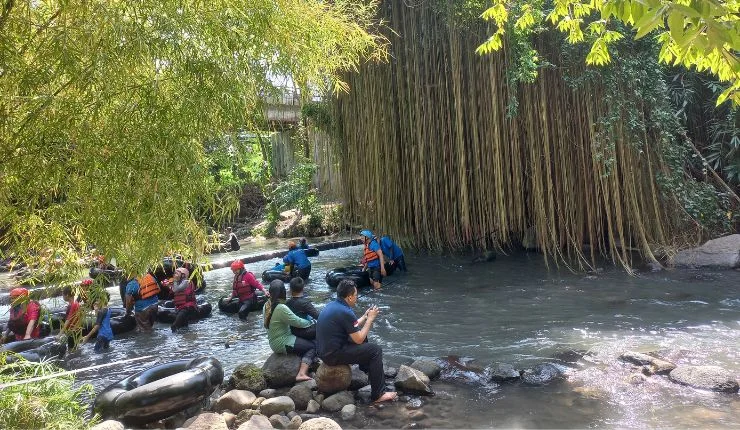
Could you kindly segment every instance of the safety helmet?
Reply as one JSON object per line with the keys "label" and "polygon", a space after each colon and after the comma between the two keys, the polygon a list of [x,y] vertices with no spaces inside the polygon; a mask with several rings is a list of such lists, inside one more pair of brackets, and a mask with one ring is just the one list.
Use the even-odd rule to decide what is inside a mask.
{"label": "safety helmet", "polygon": [[11,299],[14,299],[23,296],[28,296],[29,292],[26,288],[18,287],[20,288],[15,288],[11,290],[9,294]]}
{"label": "safety helmet", "polygon": [[297,246],[295,241],[290,241],[288,244],[288,248],[291,249],[297,248],[295,247]]}
{"label": "safety helmet", "polygon": [[372,231],[365,229],[367,230],[362,230],[360,233],[360,235],[365,237],[369,239],[372,239],[374,235],[373,235]]}
{"label": "safety helmet", "polygon": [[[180,267],[175,270],[175,272],[179,272],[184,276],[182,277],[187,278],[189,277],[189,273],[188,269],[184,267]],[[232,266],[233,268],[233,265]]]}
{"label": "safety helmet", "polygon": [[232,271],[239,271],[243,269],[244,269],[245,265],[244,264],[241,260],[236,260],[230,264],[232,265],[230,266]]}

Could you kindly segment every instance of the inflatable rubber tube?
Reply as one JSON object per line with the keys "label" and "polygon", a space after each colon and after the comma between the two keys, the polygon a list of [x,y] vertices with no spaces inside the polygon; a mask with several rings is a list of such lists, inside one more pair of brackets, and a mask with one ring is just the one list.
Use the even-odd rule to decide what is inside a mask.
{"label": "inflatable rubber tube", "polygon": [[[174,301],[168,301],[158,307],[157,320],[162,323],[172,324],[175,320],[177,313],[174,305]],[[204,300],[206,299],[198,296],[197,300],[196,313],[191,316],[188,322],[193,322],[210,316],[212,311],[212,305]]]}
{"label": "inflatable rubber tube", "polygon": [[[16,353],[29,361],[38,362],[50,358],[62,358],[65,354],[67,350],[67,343],[58,341],[57,337],[43,337],[45,338],[23,340],[8,343],[2,346],[2,351],[7,352],[12,352]],[[7,362],[11,362],[15,361],[15,357],[10,354],[7,358]]]}
{"label": "inflatable rubber tube", "polygon": [[326,281],[330,288],[336,288],[341,280],[346,279],[354,280],[358,288],[370,286],[369,273],[356,266],[348,266],[350,267],[336,268],[326,273]]}
{"label": "inflatable rubber tube", "polygon": [[207,399],[223,381],[224,373],[220,362],[212,357],[200,357],[202,358],[179,360],[155,366],[133,375],[109,386],[96,397],[93,409],[105,419],[119,420],[127,426],[140,427],[148,423],[170,416],[200,403]]}
{"label": "inflatable rubber tube", "polygon": [[284,271],[268,269],[262,273],[262,282],[269,283],[274,280],[278,279],[284,282],[290,282],[291,278],[290,274]]}
{"label": "inflatable rubber tube", "polygon": [[315,247],[310,247],[304,250],[307,257],[315,257],[319,255],[319,249]]}
{"label": "inflatable rubber tube", "polygon": [[[233,314],[238,313],[240,307],[238,298],[235,298],[228,302],[226,302],[226,297],[221,297],[218,302],[218,306],[220,311],[224,313]],[[261,311],[267,299],[265,295],[261,291],[257,291],[257,300],[253,306],[251,307],[250,311]]]}

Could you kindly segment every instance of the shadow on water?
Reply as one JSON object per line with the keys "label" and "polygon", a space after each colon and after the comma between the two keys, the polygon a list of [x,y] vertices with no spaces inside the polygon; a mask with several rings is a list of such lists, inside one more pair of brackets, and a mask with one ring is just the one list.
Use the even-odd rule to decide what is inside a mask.
{"label": "shadow on water", "polygon": [[[607,268],[595,274],[577,274],[547,268],[539,254],[500,256],[495,262],[471,265],[469,258],[460,256],[407,256],[411,272],[387,278],[382,292],[371,292],[359,298],[358,313],[374,303],[382,312],[371,333],[371,339],[383,346],[386,363],[396,366],[420,357],[437,358],[452,355],[465,357],[481,369],[495,362],[509,363],[520,369],[545,361],[565,364],[567,380],[542,387],[488,383],[484,378],[462,374],[432,383],[437,395],[396,403],[382,408],[364,407],[356,421],[342,424],[346,427],[398,428],[407,425],[436,428],[529,427],[545,428],[624,427],[740,427],[740,396],[700,392],[670,383],[665,377],[653,376],[637,387],[625,381],[633,369],[616,359],[624,350],[655,351],[675,363],[717,365],[740,374],[740,273],[733,271],[670,271],[629,276],[618,268]],[[65,367],[78,368],[150,354],[162,362],[196,355],[213,355],[223,362],[227,376],[241,362],[263,363],[270,353],[260,316],[253,312],[245,322],[215,311],[211,318],[195,324],[183,334],[172,334],[167,325],[159,325],[152,336],[123,335],[115,339],[109,352],[96,356],[89,344],[66,358]],[[320,306],[332,295],[323,278],[330,269],[358,262],[361,247],[325,251],[315,258],[307,293]],[[118,368],[83,374],[77,380],[92,383],[98,390],[148,365],[134,363]],[[227,268],[206,273],[208,298],[213,304],[229,291],[232,275]],[[247,265],[256,275],[273,266],[274,260]],[[571,350],[589,352],[584,358],[566,357]],[[240,336],[228,349],[223,346],[228,336]]]}

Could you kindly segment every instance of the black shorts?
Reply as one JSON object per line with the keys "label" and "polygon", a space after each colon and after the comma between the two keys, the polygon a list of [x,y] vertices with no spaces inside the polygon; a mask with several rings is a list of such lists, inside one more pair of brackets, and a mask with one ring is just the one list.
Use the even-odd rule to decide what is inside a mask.
{"label": "black shorts", "polygon": [[368,268],[369,275],[371,280],[377,282],[382,282],[383,277],[382,276],[380,267],[376,267],[378,268]]}

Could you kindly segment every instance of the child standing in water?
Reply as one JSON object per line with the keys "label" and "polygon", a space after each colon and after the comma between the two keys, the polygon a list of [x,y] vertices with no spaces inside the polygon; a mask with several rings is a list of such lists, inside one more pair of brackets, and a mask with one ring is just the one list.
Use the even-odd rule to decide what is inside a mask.
{"label": "child standing in water", "polygon": [[97,353],[102,352],[103,349],[108,349],[110,342],[113,338],[113,335],[110,322],[111,316],[111,312],[108,307],[108,303],[110,296],[108,292],[106,292],[94,303],[94,308],[96,311],[96,321],[94,326],[87,335],[83,338],[82,342],[84,343],[97,333],[96,343],[93,350]]}

